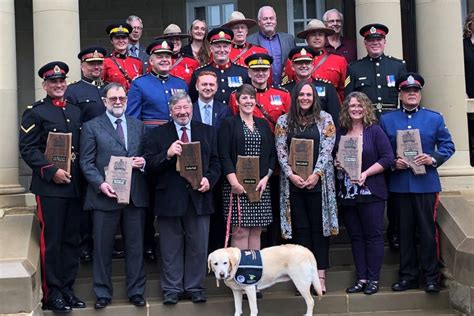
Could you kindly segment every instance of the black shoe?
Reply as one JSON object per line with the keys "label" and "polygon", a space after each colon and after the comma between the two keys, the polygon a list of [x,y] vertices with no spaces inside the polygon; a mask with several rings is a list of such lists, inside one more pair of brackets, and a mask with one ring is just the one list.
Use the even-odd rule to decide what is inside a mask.
{"label": "black shoe", "polygon": [[400,240],[398,235],[393,235],[388,238],[389,244],[390,249],[393,251],[398,251],[400,248]]}
{"label": "black shoe", "polygon": [[206,293],[203,291],[195,291],[191,292],[187,292],[186,294],[186,297],[192,301],[194,303],[203,303],[207,301]]}
{"label": "black shoe", "polygon": [[178,293],[172,292],[165,292],[164,295],[164,299],[163,304],[166,305],[173,305],[177,304],[179,300],[179,296]]}
{"label": "black shoe", "polygon": [[100,297],[101,298],[97,298],[96,303],[95,301],[94,308],[97,309],[102,309],[106,307],[107,305],[111,304],[111,300],[110,298]]}
{"label": "black shoe", "polygon": [[425,286],[425,292],[428,293],[438,293],[440,291],[440,287],[438,283],[436,282],[428,282]]}
{"label": "black shoe", "polygon": [[70,313],[72,310],[71,306],[68,305],[62,297],[58,297],[58,298],[48,301],[46,305],[46,308],[54,312],[55,313]]}
{"label": "black shoe", "polygon": [[124,250],[118,250],[114,249],[112,252],[112,258],[115,259],[121,259],[125,257],[125,253]]}
{"label": "black shoe", "polygon": [[364,294],[369,295],[371,295],[377,293],[379,290],[378,281],[369,281],[364,291]]}
{"label": "black shoe", "polygon": [[74,295],[72,294],[68,294],[70,295],[63,295],[63,297],[65,301],[70,307],[79,309],[81,308],[85,308],[86,306],[85,302],[81,300]]}
{"label": "black shoe", "polygon": [[87,249],[82,249],[80,255],[80,262],[83,263],[87,263],[92,262],[93,258],[91,250]]}
{"label": "black shoe", "polygon": [[157,257],[154,249],[152,248],[146,248],[144,252],[144,258],[152,262],[156,262],[157,261]]}
{"label": "black shoe", "polygon": [[141,307],[146,305],[146,302],[143,296],[139,294],[136,294],[129,298],[129,302],[138,307]]}
{"label": "black shoe", "polygon": [[348,288],[346,288],[346,293],[350,294],[363,292],[366,288],[367,287],[367,283],[362,281],[358,280],[354,285]]}
{"label": "black shoe", "polygon": [[392,290],[395,291],[405,291],[411,289],[417,289],[418,287],[418,283],[414,281],[402,280],[401,280],[392,285]]}

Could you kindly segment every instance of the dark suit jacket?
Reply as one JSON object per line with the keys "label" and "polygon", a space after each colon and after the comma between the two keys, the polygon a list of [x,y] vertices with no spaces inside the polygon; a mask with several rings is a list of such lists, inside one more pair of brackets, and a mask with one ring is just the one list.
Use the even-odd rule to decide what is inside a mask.
{"label": "dark suit jacket", "polygon": [[191,121],[191,142],[199,141],[201,145],[201,153],[203,176],[208,179],[211,187],[208,191],[203,193],[192,189],[191,185],[176,171],[176,156],[168,160],[167,153],[169,146],[178,139],[178,136],[174,122],[172,121],[151,130],[147,139],[145,147],[146,171],[156,178],[155,195],[155,214],[158,216],[184,216],[189,207],[189,203],[192,203],[198,215],[204,215],[213,213],[212,191],[211,190],[219,178],[220,174],[220,167],[217,149],[216,133],[212,127],[196,121]]}
{"label": "dark suit jacket", "polygon": [[[213,104],[212,125],[216,132],[218,131],[221,125],[222,121],[223,120],[227,117],[232,116],[232,114],[229,106],[223,103],[222,103],[215,100],[214,99]],[[193,115],[192,119],[195,121],[202,122],[202,119],[199,107],[198,102],[194,102],[196,103],[193,103]]]}
{"label": "dark suit jacket", "polygon": [[[245,143],[243,129],[243,123],[239,115],[236,116],[225,118],[219,131],[218,141],[219,155],[221,161],[222,173],[225,176],[231,173],[235,173],[237,160],[238,155],[245,155]],[[269,126],[269,125],[265,119],[254,117],[255,124],[261,135],[261,152],[259,161],[260,175],[260,179],[267,175],[269,169],[274,170],[276,162],[276,156],[274,138]]]}
{"label": "dark suit jacket", "polygon": [[[277,32],[280,41],[282,54],[282,65],[283,67],[286,63],[290,50],[296,47],[295,39],[293,35],[291,34],[281,32]],[[252,34],[247,37],[247,42],[257,45],[262,46],[260,43],[259,32],[257,31],[256,33]]]}
{"label": "dark suit jacket", "polygon": [[[81,136],[80,163],[82,171],[89,184],[88,185],[84,209],[113,210],[122,208],[125,206],[117,203],[116,199],[109,198],[100,192],[99,186],[105,181],[105,176],[104,167],[108,165],[111,156],[121,156],[130,157],[143,155],[144,126],[142,122],[132,117],[126,116],[128,145],[128,151],[120,140],[117,132],[105,112],[96,118],[84,123]],[[147,207],[149,203],[149,198],[146,180],[144,173],[137,169],[133,169],[131,185],[131,203],[137,207]]]}
{"label": "dark suit jacket", "polygon": [[[149,64],[149,60],[150,54],[149,56],[146,52],[146,46],[145,46],[140,43],[139,46],[139,50],[138,48],[139,53],[138,58],[142,61],[143,67],[143,73],[144,75],[147,71]],[[129,45],[130,46],[126,49],[129,50],[131,46]]]}

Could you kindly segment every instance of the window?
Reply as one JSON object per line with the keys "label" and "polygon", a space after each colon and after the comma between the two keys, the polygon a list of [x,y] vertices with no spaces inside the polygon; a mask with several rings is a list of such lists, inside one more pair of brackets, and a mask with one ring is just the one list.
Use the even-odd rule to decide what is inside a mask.
{"label": "window", "polygon": [[[321,0],[287,0],[288,24],[288,32],[296,35],[298,32],[302,31],[307,24],[311,19],[318,19],[322,20],[322,16],[325,11],[325,2],[327,1]],[[303,39],[295,38],[298,45],[305,45],[305,40]]]}
{"label": "window", "polygon": [[189,28],[192,22],[197,19],[205,20],[208,25],[209,29],[221,26],[223,24],[228,20],[231,14],[236,8],[236,1],[228,0],[216,1],[206,1],[198,0],[194,1],[192,0],[188,0],[186,5],[187,7],[187,23]]}

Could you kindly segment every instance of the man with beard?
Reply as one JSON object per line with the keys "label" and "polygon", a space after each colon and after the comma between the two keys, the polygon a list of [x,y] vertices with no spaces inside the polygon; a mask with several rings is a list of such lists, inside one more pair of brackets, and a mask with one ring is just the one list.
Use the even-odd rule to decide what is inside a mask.
{"label": "man with beard", "polygon": [[356,44],[354,41],[342,36],[344,18],[343,20],[343,14],[336,9],[330,9],[324,13],[323,17],[323,21],[326,26],[331,29],[336,33],[327,37],[327,42],[325,47],[328,52],[334,54],[341,56],[345,58],[348,64],[356,60],[357,60],[357,53]]}
{"label": "man with beard", "polygon": [[132,31],[132,27],[127,23],[117,23],[109,25],[106,29],[106,32],[110,37],[113,48],[113,52],[105,58],[104,63],[103,80],[106,82],[116,82],[121,84],[128,91],[133,79],[142,74],[143,70],[142,62],[136,57],[129,56],[127,51],[129,40],[129,35]]}
{"label": "man with beard", "polygon": [[[324,79],[332,83],[338,93],[339,98],[342,103],[344,97],[344,81],[346,77],[347,65],[346,59],[340,56],[328,53],[325,49],[326,41],[326,37],[334,34],[333,30],[325,27],[324,22],[313,18],[307,25],[304,31],[299,32],[296,37],[305,39],[309,47],[314,50],[315,54],[313,61],[314,67],[312,77]],[[282,84],[294,79],[295,75],[289,60],[285,66],[283,73]]]}
{"label": "man with beard", "polygon": [[310,47],[296,47],[289,53],[289,60],[291,60],[291,65],[296,77],[294,81],[291,81],[281,87],[287,89],[291,94],[295,85],[300,81],[307,80],[313,83],[316,89],[319,99],[321,105],[321,109],[331,114],[335,125],[338,127],[340,104],[337,93],[333,85],[328,81],[323,79],[310,77],[314,69],[313,60],[315,53]]}
{"label": "man with beard", "polygon": [[[134,80],[128,93],[128,104],[126,114],[143,121],[148,132],[154,127],[168,122],[170,118],[169,106],[172,95],[180,91],[187,91],[187,85],[183,80],[169,74],[172,59],[173,49],[172,45],[164,40],[156,40],[147,47],[147,52],[150,56],[149,61],[152,68],[150,72]],[[151,205],[147,212],[145,228],[145,258],[156,262],[155,245],[155,235],[153,206],[154,198],[154,190],[151,190]],[[153,187],[155,182],[154,177],[148,176],[149,186]]]}
{"label": "man with beard", "polygon": [[[68,65],[59,61],[54,61],[40,68],[38,72],[39,77],[43,79],[42,86],[48,96],[28,106],[23,114],[20,130],[20,153],[24,161],[32,170],[31,191],[36,197],[38,218],[41,225],[40,248],[43,298],[43,307],[58,313],[69,313],[74,308],[85,308],[85,303],[74,295],[73,287],[79,264],[80,222],[80,213],[82,209],[82,184],[78,158],[79,154],[80,119],[81,113],[79,108],[65,100],[66,83],[65,79],[69,69]],[[51,132],[72,134],[72,140],[70,148],[65,148],[72,153],[70,171],[60,168],[46,158],[45,152],[47,140]]]}
{"label": "man with beard", "polygon": [[175,24],[169,24],[163,32],[163,35],[156,37],[155,40],[165,40],[172,44],[173,50],[172,63],[170,69],[170,74],[182,79],[189,85],[193,72],[199,67],[199,62],[193,58],[187,57],[181,53],[182,43],[182,38],[189,38],[190,35],[182,33],[180,27]]}
{"label": "man with beard", "polygon": [[197,69],[193,74],[189,88],[190,88],[190,96],[193,102],[196,102],[198,98],[198,92],[196,89],[197,78],[202,71],[211,71],[215,73],[218,79],[218,87],[214,99],[223,103],[228,104],[231,92],[235,90],[243,84],[249,82],[246,68],[238,65],[231,62],[229,56],[231,49],[232,40],[234,36],[233,31],[228,28],[220,27],[212,30],[207,34],[207,39],[210,44],[210,48],[212,55],[212,59],[209,64]]}
{"label": "man with beard", "polygon": [[296,46],[294,36],[290,34],[276,31],[277,23],[277,18],[275,10],[270,6],[262,6],[258,12],[258,20],[259,32],[253,34],[247,37],[247,41],[250,43],[261,46],[267,50],[268,54],[274,58],[274,62],[272,64],[272,82],[275,87],[279,86],[281,81],[283,67],[287,62],[289,51]]}
{"label": "man with beard", "polygon": [[[111,83],[104,88],[103,104],[107,110],[104,114],[84,124],[81,136],[81,157],[80,162],[82,171],[88,183],[84,209],[93,211],[94,233],[93,288],[97,299],[94,308],[99,309],[104,308],[111,303],[113,291],[110,268],[112,264],[112,252],[117,228],[120,224],[123,235],[125,248],[127,295],[132,304],[140,307],[146,305],[143,296],[145,288],[145,276],[143,258],[143,243],[145,212],[149,198],[144,171],[145,159],[143,158],[144,126],[141,121],[125,115],[125,111],[127,99],[124,88],[116,83]],[[130,184],[130,204],[118,204],[117,195],[111,184],[106,182],[105,170],[112,156],[123,157],[131,157],[132,176]]]}
{"label": "man with beard", "polygon": [[[353,91],[359,91],[365,93],[371,100],[379,118],[383,113],[397,110],[398,98],[396,86],[396,81],[406,73],[406,66],[404,61],[384,54],[384,50],[386,43],[386,36],[390,30],[385,25],[379,24],[369,24],[362,27],[359,32],[364,38],[364,42],[368,55],[365,57],[353,63],[348,67],[347,77],[345,81],[345,93],[346,95]],[[388,225],[386,234],[391,250],[398,250],[400,246],[399,235],[399,210],[393,206],[390,194],[387,200],[387,209]]]}
{"label": "man with beard", "polygon": [[143,32],[143,23],[141,18],[135,15],[130,15],[126,21],[132,28],[131,34],[129,34],[128,55],[134,57],[138,58],[142,61],[143,71],[144,74],[148,68],[148,64],[149,56],[146,52],[145,47],[141,46],[139,41],[142,36]]}
{"label": "man with beard", "polygon": [[[216,133],[211,126],[192,120],[193,107],[191,100],[185,91],[180,91],[172,96],[169,104],[172,121],[152,130],[147,140],[145,154],[147,171],[156,177],[156,184],[151,190],[156,190],[155,211],[158,218],[162,264],[161,284],[164,296],[163,304],[168,305],[177,304],[179,299],[184,295],[195,303],[201,303],[206,302],[204,283],[206,272],[206,264],[210,214],[214,213],[211,190],[220,177],[220,163],[217,151]],[[189,183],[176,170],[177,157],[182,154],[182,145],[191,141],[200,143],[203,176],[197,189],[193,189]]]}

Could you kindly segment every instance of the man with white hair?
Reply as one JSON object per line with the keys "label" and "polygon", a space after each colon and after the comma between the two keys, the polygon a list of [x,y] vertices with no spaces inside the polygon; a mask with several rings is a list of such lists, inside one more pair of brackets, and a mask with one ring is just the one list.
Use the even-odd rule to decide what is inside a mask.
{"label": "man with white hair", "polygon": [[349,39],[342,36],[344,18],[343,20],[343,14],[336,9],[330,9],[324,13],[323,17],[323,21],[327,28],[334,30],[334,34],[327,37],[327,41],[325,49],[330,53],[339,55],[345,58],[348,64],[353,61],[357,60],[357,54],[356,45],[355,41]]}
{"label": "man with white hair", "polygon": [[135,15],[130,15],[125,21],[132,26],[132,31],[129,35],[128,53],[130,57],[131,56],[138,58],[142,61],[143,67],[143,73],[147,73],[146,72],[148,66],[148,62],[149,56],[146,52],[146,47],[141,46],[139,42],[142,36],[143,32],[143,23],[141,18]]}
{"label": "man with white hair", "polygon": [[290,34],[276,31],[277,21],[277,17],[274,9],[270,6],[262,6],[258,12],[258,20],[259,32],[253,34],[247,37],[247,42],[264,47],[273,58],[272,69],[273,86],[279,86],[280,84],[283,67],[287,61],[290,50],[296,46],[294,36]]}

